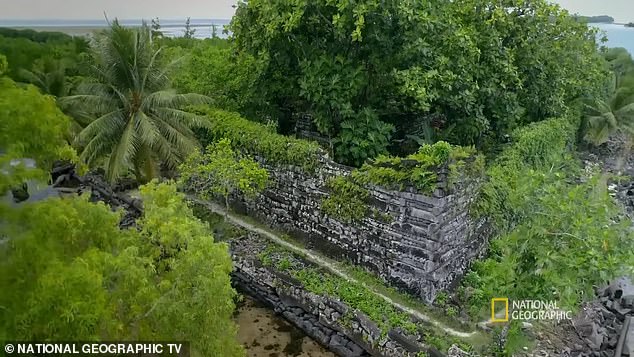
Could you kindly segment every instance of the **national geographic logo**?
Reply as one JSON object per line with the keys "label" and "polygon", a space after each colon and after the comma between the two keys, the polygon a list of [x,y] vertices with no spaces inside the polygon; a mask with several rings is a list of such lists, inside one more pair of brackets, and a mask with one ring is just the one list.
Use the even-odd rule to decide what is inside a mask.
{"label": "national geographic logo", "polygon": [[[491,322],[508,322],[509,318],[509,298],[492,298],[491,303]],[[503,312],[501,315],[499,311]]]}
{"label": "national geographic logo", "polygon": [[492,298],[491,303],[491,322],[496,323],[508,322],[509,319],[525,321],[536,320],[554,320],[559,321],[572,319],[572,311],[560,309],[556,301],[532,300],[514,300],[510,301],[507,297],[502,298]]}

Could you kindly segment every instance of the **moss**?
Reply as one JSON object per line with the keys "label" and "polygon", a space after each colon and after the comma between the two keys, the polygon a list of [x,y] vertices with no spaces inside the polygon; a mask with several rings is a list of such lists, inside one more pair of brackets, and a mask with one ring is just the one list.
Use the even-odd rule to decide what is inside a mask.
{"label": "moss", "polygon": [[310,141],[297,139],[275,133],[268,126],[253,122],[243,118],[240,114],[202,106],[193,108],[193,111],[208,118],[211,123],[211,129],[202,130],[198,134],[199,139],[204,147],[223,138],[230,139],[234,147],[247,154],[265,159],[267,163],[275,165],[292,165],[300,167],[308,171],[314,170],[318,166],[320,149],[316,143]]}
{"label": "moss", "polygon": [[321,208],[323,212],[330,216],[345,222],[349,223],[360,220],[366,216],[369,208],[366,202],[369,195],[369,191],[357,183],[351,177],[345,176],[340,176],[329,179],[326,185],[330,192],[329,197],[322,201]]}
{"label": "moss", "polygon": [[[355,170],[349,176],[332,178],[326,184],[331,193],[322,203],[321,208],[323,212],[344,222],[351,222],[358,221],[371,214],[373,218],[389,224],[394,219],[388,214],[380,212],[375,208],[368,206],[367,201],[370,192],[365,188],[369,185],[374,185],[396,190],[402,190],[409,186],[413,186],[420,191],[429,194],[435,190],[439,181],[438,173],[442,167],[447,167],[449,171],[448,180],[448,188],[451,188],[465,165],[465,160],[473,155],[475,151],[473,148],[454,147],[443,141],[430,145],[422,145],[418,152],[405,158],[387,156],[383,155]],[[472,161],[481,168],[470,171],[481,173],[483,165],[483,156]]]}
{"label": "moss", "polygon": [[457,178],[465,165],[465,159],[474,155],[476,149],[453,146],[445,142],[441,141],[431,145],[426,144],[420,147],[419,151],[404,158],[383,155],[376,158],[373,162],[365,164],[353,173],[354,179],[358,182],[366,184],[372,184],[396,190],[401,190],[408,186],[412,186],[421,192],[429,194],[435,190],[439,181],[438,174],[442,168],[449,168],[449,183],[450,187]]}
{"label": "moss", "polygon": [[413,332],[417,330],[416,326],[411,320],[409,315],[396,309],[389,303],[380,297],[376,296],[373,292],[362,285],[346,281],[345,279],[325,273],[317,269],[311,268],[293,271],[292,275],[301,282],[307,290],[319,295],[327,295],[338,298],[352,308],[360,310],[379,326],[383,334],[387,334],[389,330],[396,327],[400,327],[407,331]]}
{"label": "moss", "polygon": [[453,345],[457,345],[462,351],[471,352],[475,349],[471,345],[455,337],[445,335],[443,336],[436,335],[430,332],[423,332],[424,338],[425,343],[432,346],[441,351],[446,351]]}

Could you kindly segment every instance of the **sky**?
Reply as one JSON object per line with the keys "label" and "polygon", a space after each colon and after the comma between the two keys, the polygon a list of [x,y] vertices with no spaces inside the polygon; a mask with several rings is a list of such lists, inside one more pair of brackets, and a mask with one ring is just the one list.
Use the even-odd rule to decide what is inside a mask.
{"label": "sky", "polygon": [[553,2],[557,3],[568,10],[573,13],[577,13],[581,15],[609,15],[615,18],[616,21],[623,23],[633,21],[634,23],[634,0],[553,0]]}
{"label": "sky", "polygon": [[[233,6],[238,0],[75,0],[0,0],[0,19],[101,19],[105,10],[110,18],[132,19],[157,17],[165,19],[178,19],[187,17],[202,18],[230,19],[234,12]],[[601,15],[605,14],[613,16],[617,22],[627,22],[634,21],[634,0],[552,0],[572,12],[587,15]]]}
{"label": "sky", "polygon": [[102,19],[105,10],[109,18],[131,19],[150,18],[158,17],[162,19],[179,19],[189,17],[211,19],[231,19],[235,10],[231,7],[236,4],[238,0],[0,0],[0,19],[10,19],[14,20],[29,19]]}

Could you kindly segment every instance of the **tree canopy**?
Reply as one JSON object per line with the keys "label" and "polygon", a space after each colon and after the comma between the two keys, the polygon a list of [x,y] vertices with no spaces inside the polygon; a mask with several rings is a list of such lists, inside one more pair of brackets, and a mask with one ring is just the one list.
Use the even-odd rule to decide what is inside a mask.
{"label": "tree canopy", "polygon": [[[54,161],[61,159],[77,161],[77,155],[68,143],[71,120],[60,111],[52,97],[42,95],[35,86],[20,86],[7,77],[0,77],[0,119],[0,152],[0,195],[12,186],[22,184],[26,179],[35,178],[48,178],[48,173]],[[34,165],[28,165],[25,159],[34,160]],[[0,55],[0,63],[7,63],[5,58]]]}
{"label": "tree canopy", "polygon": [[597,51],[596,32],[573,18],[564,10],[543,0],[507,0],[503,1],[475,0],[443,1],[439,0],[377,1],[325,1],[291,0],[275,1],[251,0],[240,3],[231,26],[237,48],[267,62],[259,80],[269,102],[279,107],[310,113],[318,130],[332,138],[341,162],[357,164],[364,159],[356,156],[355,151],[366,152],[371,158],[387,150],[402,154],[408,140],[427,141],[447,140],[451,143],[485,145],[487,139],[500,139],[518,126],[561,114],[574,99],[590,95],[603,88],[605,73],[604,63]]}
{"label": "tree canopy", "polygon": [[154,183],[141,188],[145,214],[139,222],[140,230],[120,230],[118,225],[120,216],[102,203],[90,203],[86,196],[74,199],[52,199],[23,205],[7,213],[0,228],[1,235],[7,237],[0,245],[0,307],[0,340],[162,340],[191,341],[192,356],[243,356],[242,347],[236,343],[236,325],[231,321],[236,293],[230,285],[229,274],[232,267],[226,243],[215,243],[207,226],[195,218],[174,185]]}

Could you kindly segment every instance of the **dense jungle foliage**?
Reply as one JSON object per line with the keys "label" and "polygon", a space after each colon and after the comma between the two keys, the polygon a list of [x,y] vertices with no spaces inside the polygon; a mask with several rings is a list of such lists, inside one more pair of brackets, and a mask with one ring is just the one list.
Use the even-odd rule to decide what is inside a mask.
{"label": "dense jungle foliage", "polygon": [[[599,95],[603,89],[605,65],[597,50],[596,32],[576,20],[556,6],[543,1],[389,1],[367,0],[358,2],[338,1],[288,1],[274,2],[253,0],[241,4],[231,25],[237,48],[253,55],[264,63],[258,83],[267,101],[282,112],[302,110],[310,113],[318,130],[332,139],[337,159],[346,163],[360,165],[366,157],[374,157],[389,150],[397,154],[408,154],[417,150],[405,144],[446,140],[454,144],[476,144],[479,148],[494,145],[517,127],[563,114],[574,99]],[[360,149],[360,142],[369,137],[370,142]]]}
{"label": "dense jungle foliage", "polygon": [[[191,28],[183,39],[162,37],[158,19],[138,28],[124,28],[114,21],[109,28],[86,38],[54,33],[0,29],[0,193],[7,195],[0,205],[0,290],[0,339],[191,340],[194,356],[243,356],[231,318],[236,294],[230,284],[231,261],[226,244],[216,243],[209,227],[195,218],[173,182],[155,182],[178,176],[180,185],[196,184],[207,197],[227,197],[236,191],[253,197],[266,188],[269,173],[260,165],[287,166],[314,173],[326,153],[339,163],[356,167],[351,175],[330,180],[326,187],[334,194],[318,206],[326,216],[352,223],[374,213],[366,201],[369,185],[434,192],[437,167],[448,167],[451,179],[464,172],[467,157],[483,183],[471,214],[486,218],[496,233],[486,258],[476,262],[456,293],[472,319],[479,320],[493,296],[555,300],[572,309],[593,296],[592,288],[620,274],[634,274],[634,247],[631,223],[608,193],[606,184],[615,178],[600,169],[583,170],[576,155],[577,148],[601,146],[617,135],[626,142],[616,161],[621,170],[634,136],[634,60],[624,49],[605,49],[586,22],[543,0],[405,0],[278,0],[241,1],[230,26],[231,38],[196,40]],[[101,169],[110,182],[132,177],[140,183],[145,210],[136,230],[119,230],[120,215],[83,197],[52,198],[13,205],[9,191],[37,180],[47,181],[52,165],[59,160],[75,162],[80,171]],[[326,144],[295,138],[293,134],[298,114],[307,114]],[[357,292],[365,289],[316,284],[316,272],[292,272],[320,292]],[[513,335],[500,356],[513,352]]]}

